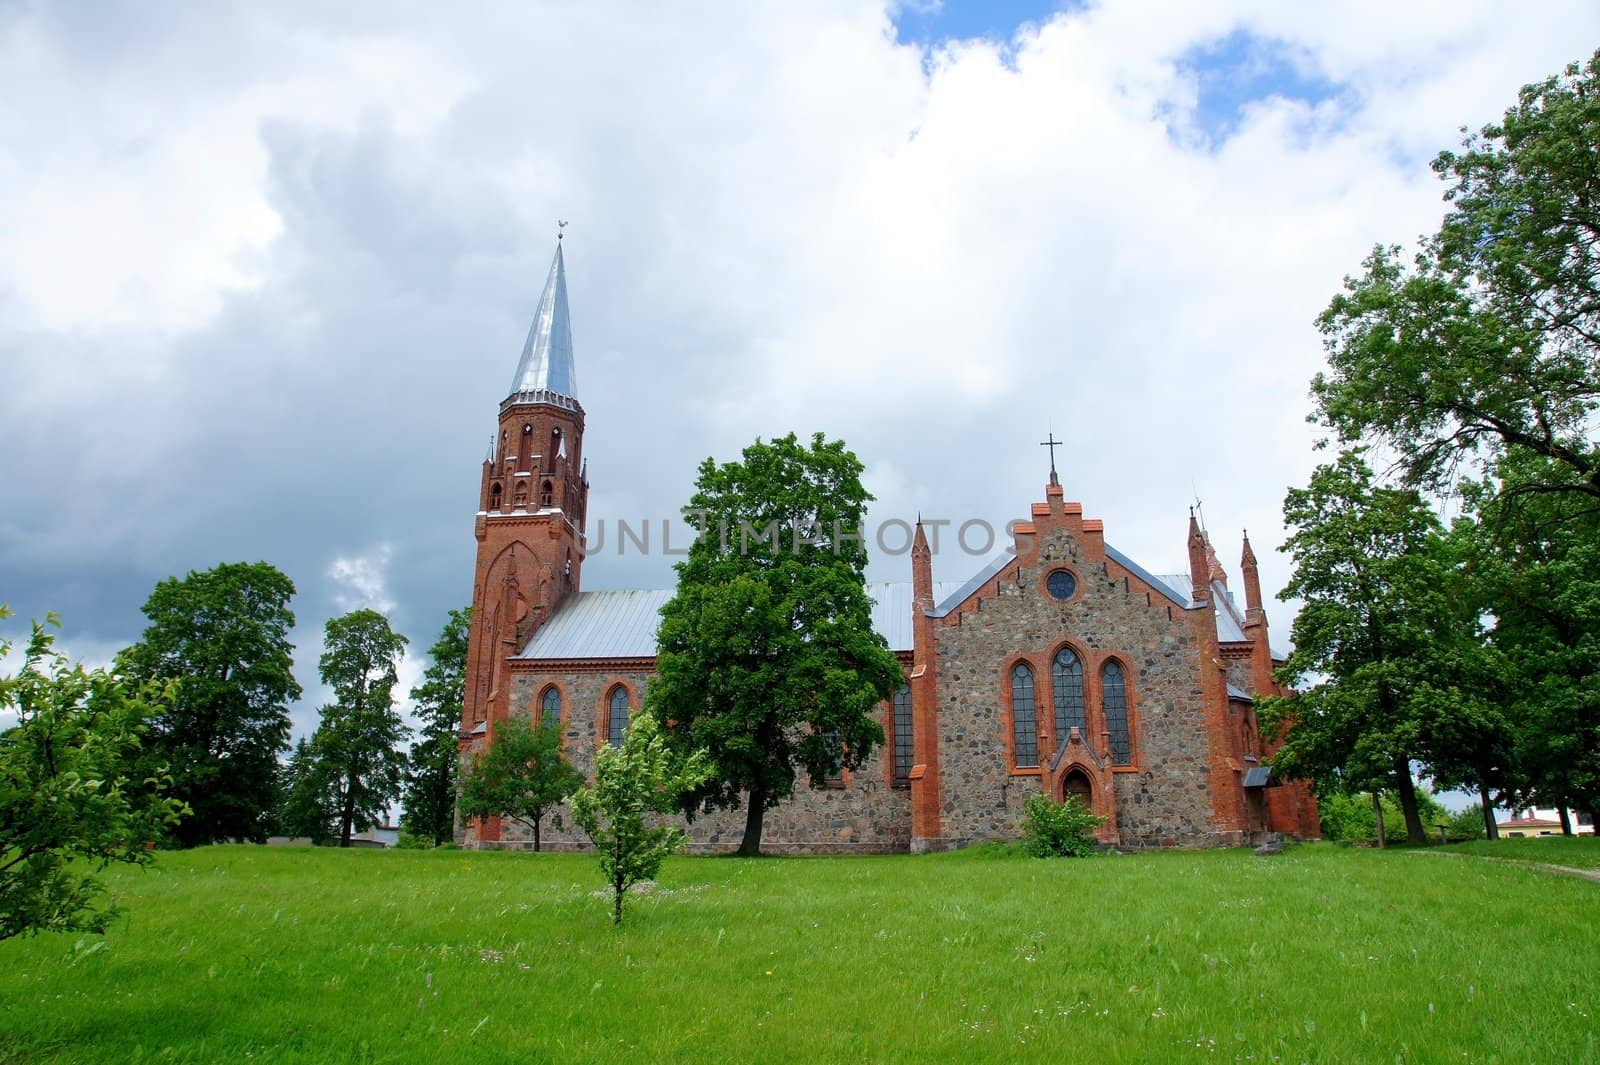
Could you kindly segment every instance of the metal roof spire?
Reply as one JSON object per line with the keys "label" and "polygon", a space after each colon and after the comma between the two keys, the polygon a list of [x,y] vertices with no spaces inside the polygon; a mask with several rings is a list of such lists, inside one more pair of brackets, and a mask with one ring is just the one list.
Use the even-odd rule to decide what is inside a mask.
{"label": "metal roof spire", "polygon": [[575,400],[575,373],[561,239],[558,232],[558,245],[511,387],[512,394],[547,391]]}

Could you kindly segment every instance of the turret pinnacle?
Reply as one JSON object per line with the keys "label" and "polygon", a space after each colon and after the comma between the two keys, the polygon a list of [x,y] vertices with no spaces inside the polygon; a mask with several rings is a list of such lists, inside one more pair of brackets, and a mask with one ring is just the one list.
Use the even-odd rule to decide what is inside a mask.
{"label": "turret pinnacle", "polygon": [[511,394],[549,392],[576,400],[575,372],[562,249],[559,242],[512,384]]}

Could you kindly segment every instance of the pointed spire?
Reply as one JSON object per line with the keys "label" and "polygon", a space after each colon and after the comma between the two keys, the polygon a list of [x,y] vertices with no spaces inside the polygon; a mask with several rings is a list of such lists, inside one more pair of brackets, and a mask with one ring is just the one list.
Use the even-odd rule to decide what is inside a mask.
{"label": "pointed spire", "polygon": [[1191,584],[1192,588],[1191,599],[1197,602],[1209,602],[1209,566],[1207,558],[1207,542],[1196,516],[1195,508],[1191,507],[1189,513],[1189,529],[1188,544]]}
{"label": "pointed spire", "polygon": [[1246,531],[1244,535],[1243,551],[1241,561],[1241,570],[1245,585],[1247,611],[1258,612],[1262,611],[1262,596],[1257,559],[1251,545]]}
{"label": "pointed spire", "polygon": [[933,610],[933,585],[931,567],[931,550],[919,512],[911,553],[914,607],[915,610]]}
{"label": "pointed spire", "polygon": [[511,387],[512,394],[547,391],[575,400],[575,372],[562,249],[559,242]]}

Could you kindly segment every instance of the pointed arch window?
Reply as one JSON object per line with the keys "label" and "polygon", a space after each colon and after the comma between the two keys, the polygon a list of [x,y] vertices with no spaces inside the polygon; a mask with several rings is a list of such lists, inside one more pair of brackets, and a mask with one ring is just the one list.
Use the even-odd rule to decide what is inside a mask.
{"label": "pointed arch window", "polygon": [[550,508],[553,504],[553,483],[549,480],[545,480],[542,484],[540,492],[540,506],[544,508]]}
{"label": "pointed arch window", "polygon": [[910,686],[902,685],[895,692],[892,703],[892,713],[894,756],[894,781],[899,782],[908,781],[914,762],[912,700]]}
{"label": "pointed arch window", "polygon": [[551,685],[545,688],[541,696],[540,706],[539,725],[546,728],[559,728],[561,721],[561,695],[559,689]]}
{"label": "pointed arch window", "polygon": [[607,721],[608,741],[612,747],[620,747],[623,742],[630,715],[629,693],[625,686],[618,684],[610,691]]}
{"label": "pointed arch window", "polygon": [[1038,758],[1035,686],[1033,671],[1026,663],[1019,663],[1012,669],[1011,678],[1013,741],[1013,763],[1020,768],[1036,768],[1039,764]]}
{"label": "pointed arch window", "polygon": [[1114,661],[1109,661],[1102,667],[1102,700],[1109,742],[1111,760],[1115,764],[1124,765],[1131,763],[1131,747],[1125,674],[1122,666]]}
{"label": "pointed arch window", "polygon": [[1084,674],[1081,660],[1071,648],[1063,647],[1055,656],[1052,666],[1052,679],[1055,729],[1058,743],[1066,740],[1071,728],[1078,728],[1086,740],[1088,735],[1084,688]]}

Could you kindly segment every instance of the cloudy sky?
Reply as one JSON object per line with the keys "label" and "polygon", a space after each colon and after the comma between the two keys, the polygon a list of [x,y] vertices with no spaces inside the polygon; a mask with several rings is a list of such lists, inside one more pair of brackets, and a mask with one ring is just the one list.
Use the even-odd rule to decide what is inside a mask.
{"label": "cloudy sky", "polygon": [[[1600,9],[1591,3],[1287,4],[1276,2],[914,4],[816,0],[696,6],[696,19],[644,5],[0,4],[0,597],[24,618],[59,611],[71,652],[101,662],[141,633],[140,606],[157,579],[234,560],[271,560],[297,582],[299,731],[314,723],[321,625],[360,604],[385,610],[421,653],[470,592],[478,469],[553,252],[556,219],[571,219],[566,251],[580,398],[587,410],[593,522],[674,517],[704,456],[732,457],[754,437],[819,430],[845,439],[866,463],[878,519],[924,515],[1005,523],[1043,496],[1046,432],[1063,438],[1062,481],[1118,546],[1158,572],[1183,568],[1187,507],[1197,493],[1226,563],[1236,565],[1240,529],[1251,530],[1270,595],[1287,580],[1280,503],[1315,463],[1306,387],[1322,356],[1312,320],[1374,242],[1412,242],[1443,210],[1429,159],[1505,109],[1518,89],[1600,44]],[[584,575],[590,588],[669,585],[670,558],[616,555],[611,535]],[[937,578],[961,580],[981,562],[948,548],[935,560]],[[907,579],[905,557],[877,557],[875,579]],[[1286,638],[1292,609],[1273,604],[1274,631]]]}

